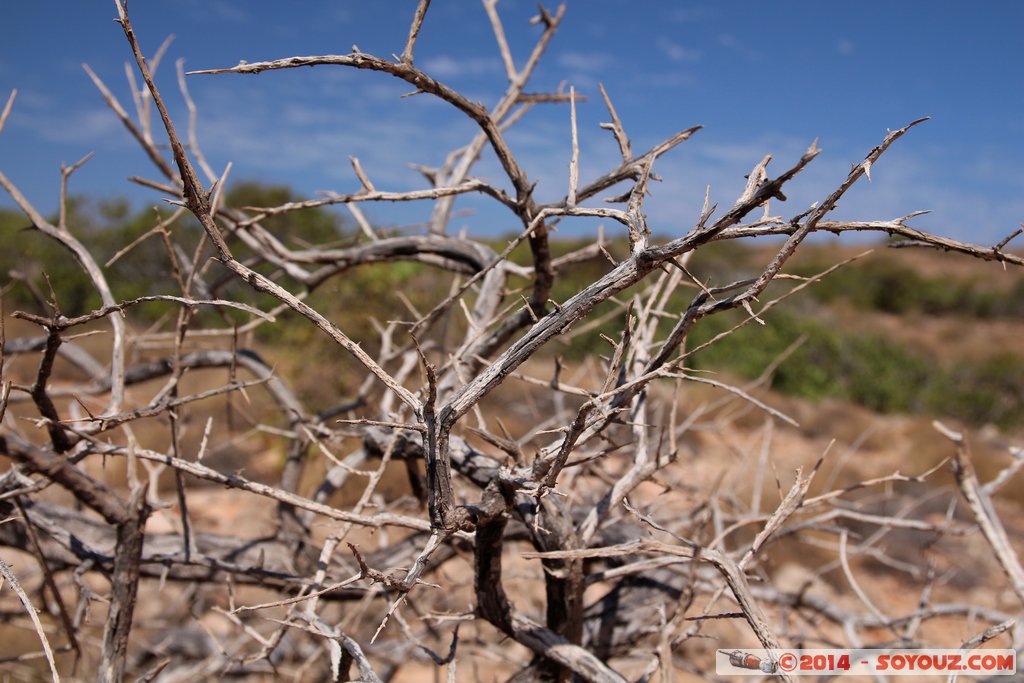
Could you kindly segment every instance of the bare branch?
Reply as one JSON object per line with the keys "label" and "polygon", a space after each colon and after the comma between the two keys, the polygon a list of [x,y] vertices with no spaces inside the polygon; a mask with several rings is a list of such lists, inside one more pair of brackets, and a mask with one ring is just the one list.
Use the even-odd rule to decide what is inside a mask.
{"label": "bare branch", "polygon": [[114,111],[122,123],[141,145],[151,160],[166,178],[177,184],[181,182],[170,166],[141,130],[135,124],[101,79],[97,76],[87,64],[82,64],[83,68],[100,92],[108,106]]}
{"label": "bare branch", "polygon": [[54,683],[59,683],[60,679],[52,651],[36,610],[11,569],[4,560],[0,559],[0,573],[3,579],[0,584],[7,583],[17,595],[30,619],[43,647]]}
{"label": "bare branch", "polygon": [[569,169],[569,188],[566,203],[567,208],[575,208],[576,204],[576,197],[579,178],[579,149],[576,116],[576,110],[575,89],[570,86],[571,138],[572,149]]}
{"label": "bare branch", "polygon": [[420,0],[415,11],[406,44],[400,59],[403,63],[412,65],[413,61],[414,46],[431,0]]}
{"label": "bare branch", "polygon": [[484,7],[490,21],[506,72],[506,75],[510,83],[517,81],[518,75],[505,35],[503,26],[500,17],[497,12],[497,0],[483,0]]}
{"label": "bare branch", "polygon": [[1024,603],[1024,569],[994,508],[990,499],[981,486],[976,475],[965,436],[948,428],[937,420],[934,425],[937,430],[956,444],[956,455],[953,461],[953,469],[958,485],[985,537],[992,548],[1017,597]]}
{"label": "bare branch", "polygon": [[529,195],[531,189],[526,178],[504,140],[496,124],[484,107],[468,100],[458,92],[439,82],[410,64],[402,62],[390,62],[365,53],[354,53],[349,55],[330,55],[310,57],[292,57],[273,61],[244,63],[231,68],[213,69],[188,72],[188,75],[201,75],[231,73],[258,74],[264,71],[324,65],[337,65],[384,72],[407,81],[421,91],[435,95],[449,103],[475,121],[482,129],[522,200]]}
{"label": "bare branch", "polygon": [[621,121],[603,85],[599,82],[599,87],[606,106],[612,119],[612,123],[602,123],[601,127],[611,130],[619,146],[622,157],[624,162],[629,162],[632,158],[631,142],[626,134]]}
{"label": "bare branch", "polygon": [[[923,647],[976,647],[1016,628],[993,595],[961,586],[990,584],[995,564],[959,562],[988,546],[1023,604],[1024,573],[991,497],[1024,467],[1019,449],[991,440],[1014,457],[985,487],[976,480],[965,437],[939,426],[956,443],[955,478],[978,525],[966,523],[932,476],[944,463],[910,476],[884,467],[875,432],[848,419],[834,436],[831,417],[803,398],[774,396],[769,381],[802,360],[810,335],[802,335],[736,387],[702,362],[705,350],[740,330],[773,330],[773,309],[865,252],[807,278],[783,272],[811,233],[858,231],[899,238],[890,246],[944,249],[984,260],[1024,265],[1021,255],[1006,252],[1021,229],[991,246],[963,243],[908,227],[920,211],[892,220],[834,220],[828,215],[896,140],[921,120],[889,133],[819,202],[788,219],[772,213],[820,151],[816,143],[774,176],[763,153],[724,212],[707,193],[682,223],[654,226],[645,207],[661,156],[690,139],[700,126],[679,131],[637,155],[608,91],[598,83],[619,157],[581,184],[581,95],[568,83],[526,91],[565,14],[539,6],[533,48],[519,69],[495,0],[481,0],[507,80],[487,107],[416,66],[415,53],[430,0],[417,1],[401,54],[297,56],[198,73],[251,73],[324,64],[391,76],[474,122],[471,137],[455,149],[430,151],[436,162],[408,164],[427,181],[421,189],[384,188],[350,155],[356,188],[287,202],[257,197],[244,209],[227,205],[230,162],[218,176],[198,148],[198,116],[181,59],[176,62],[187,135],[152,77],[170,39],[147,61],[123,0],[116,0],[119,21],[135,62],[126,68],[136,114],[129,115],[97,75],[84,67],[105,101],[159,171],[155,179],[131,177],[179,209],[139,218],[119,246],[78,231],[69,198],[71,176],[89,157],[61,169],[58,217],[52,226],[1,172],[0,182],[35,228],[72,253],[101,299],[63,314],[69,283],[45,275],[47,287],[35,285],[34,262],[11,276],[39,305],[12,316],[42,329],[36,336],[9,340],[0,299],[0,454],[12,463],[0,480],[0,546],[34,557],[41,569],[36,583],[70,645],[2,660],[20,665],[47,655],[56,680],[60,651],[77,652],[69,674],[113,681],[245,677],[387,680],[431,675],[409,663],[448,668],[445,674],[525,680],[617,681],[677,678],[679,670],[713,678],[704,649],[687,647],[690,638],[757,640],[763,647],[865,647],[882,632]],[[568,131],[568,180],[554,178],[554,201],[508,142],[542,103],[568,104]],[[431,213],[415,226],[378,225],[363,202],[427,202]],[[453,210],[462,195],[477,195],[506,216],[475,237]],[[712,242],[768,236],[775,246],[702,262],[694,255]],[[145,273],[129,299],[114,299],[105,267]],[[492,151],[501,167],[497,181],[473,178],[470,171]],[[461,649],[447,622],[476,621]],[[589,238],[564,237],[558,231],[588,223],[596,227]],[[345,205],[355,224],[342,224],[322,208]],[[158,113],[171,151],[153,137],[152,111]],[[873,596],[884,589],[909,596],[880,606]],[[814,476],[833,446],[829,477]],[[12,111],[14,92],[0,114],[0,130]],[[100,268],[99,249],[117,253]],[[813,411],[812,434],[798,425]],[[917,438],[901,421],[900,440]],[[517,225],[498,247],[495,234]],[[606,240],[604,222],[621,232]],[[690,335],[711,328],[708,342]],[[159,599],[162,610],[137,609]]]}
{"label": "bare branch", "polygon": [[12,90],[0,116],[0,132],[1,134],[12,109],[14,101],[17,95],[17,89],[12,89]]}

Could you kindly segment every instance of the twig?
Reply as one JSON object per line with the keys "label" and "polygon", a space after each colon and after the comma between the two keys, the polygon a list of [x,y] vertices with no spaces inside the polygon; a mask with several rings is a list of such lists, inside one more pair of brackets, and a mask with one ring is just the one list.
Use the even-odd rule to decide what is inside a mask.
{"label": "twig", "polygon": [[60,679],[52,651],[36,610],[11,569],[4,560],[0,559],[0,572],[4,580],[17,595],[30,619],[43,647],[54,683],[59,683]]}
{"label": "twig", "polygon": [[579,148],[577,127],[576,108],[575,91],[574,87],[570,87],[571,143],[571,156],[569,168],[569,186],[566,203],[567,208],[575,208],[577,201],[577,191],[579,180]]}
{"label": "twig", "polygon": [[612,123],[602,123],[601,128],[607,129],[612,131],[620,150],[624,162],[629,162],[632,158],[632,153],[630,141],[626,134],[621,121],[602,83],[599,83],[599,88],[606,106],[612,119]]}
{"label": "twig", "polygon": [[58,588],[52,572],[48,564],[35,528],[25,510],[23,503],[18,497],[14,501],[24,527],[31,543],[33,552],[43,572],[44,580],[52,595],[57,605],[63,628],[69,644],[74,651],[77,659],[82,656],[82,650],[65,604],[63,597]]}
{"label": "twig", "polygon": [[683,373],[666,372],[664,376],[683,379],[694,382],[705,384],[723,389],[749,402],[769,414],[794,427],[800,427],[799,423],[795,419],[768,405],[762,401],[752,396],[741,388],[711,379]]}
{"label": "twig", "polygon": [[518,75],[504,31],[503,25],[497,11],[497,0],[483,0],[483,5],[490,21],[504,66],[507,78],[510,83],[514,82],[518,79]]}
{"label": "twig", "polygon": [[412,65],[413,61],[414,47],[417,38],[421,28],[428,8],[431,0],[420,0],[416,8],[405,47],[400,58],[403,63]]}
{"label": "twig", "polygon": [[994,508],[990,499],[978,481],[974,468],[965,436],[948,428],[940,422],[934,421],[933,427],[956,445],[956,453],[953,463],[953,471],[958,485],[973,514],[1019,600],[1024,604],[1024,569]]}
{"label": "twig", "polygon": [[17,93],[17,89],[12,89],[7,101],[0,115],[0,132],[1,134],[12,109]]}
{"label": "twig", "polygon": [[[366,193],[375,193],[376,189],[363,170],[358,158],[351,156],[349,156],[354,171],[356,175],[363,187]],[[428,4],[430,0],[424,0],[422,1]]]}

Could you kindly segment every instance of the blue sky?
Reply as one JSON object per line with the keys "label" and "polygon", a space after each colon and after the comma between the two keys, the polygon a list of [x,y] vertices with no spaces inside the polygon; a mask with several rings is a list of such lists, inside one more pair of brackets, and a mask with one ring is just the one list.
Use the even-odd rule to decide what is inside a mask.
{"label": "blue sky", "polygon": [[[1024,2],[889,2],[701,2],[573,0],[529,91],[552,89],[564,80],[590,99],[579,108],[582,180],[608,170],[619,157],[613,138],[597,124],[608,119],[596,88],[599,81],[608,89],[637,151],[696,123],[706,127],[654,168],[664,178],[647,204],[653,227],[664,236],[688,231],[700,210],[706,184],[721,207],[731,204],[752,167],[767,152],[777,174],[817,137],[824,152],[789,188],[790,201],[772,211],[790,216],[826,195],[885,133],[923,115],[934,117],[903,139],[872,169],[873,182],[856,186],[835,214],[842,218],[887,219],[925,208],[935,211],[913,224],[944,235],[989,244],[1024,222],[1024,92],[1020,78]],[[302,193],[358,190],[347,156],[358,156],[378,189],[413,190],[424,182],[406,163],[439,164],[448,150],[468,142],[476,129],[451,107],[422,96],[399,99],[410,87],[386,75],[335,66],[260,74],[189,77],[189,87],[199,109],[199,137],[208,158],[218,171],[233,161],[232,178],[285,183]],[[0,97],[17,87],[20,96],[0,141],[0,168],[44,211],[55,210],[61,160],[72,163],[91,150],[97,156],[73,178],[72,191],[103,197],[128,196],[139,206],[160,201],[160,195],[125,182],[128,175],[158,176],[104,104],[80,65],[87,61],[133,112],[123,65],[130,55],[109,0],[39,0],[6,4],[0,26]],[[184,58],[187,69],[203,69],[295,55],[347,53],[353,44],[381,57],[402,51],[415,0],[353,1],[133,0],[129,9],[145,52],[151,55],[169,33],[176,36],[156,78],[183,128],[187,120],[174,75],[174,60]],[[495,103],[505,86],[504,74],[486,14],[476,0],[433,0],[416,50],[418,66],[487,105]],[[569,115],[564,105],[539,106],[507,136],[545,201],[564,194],[567,180]],[[527,22],[537,11],[533,1],[504,0],[498,5],[516,62],[522,65],[540,31]],[[517,228],[510,215],[482,200],[460,200],[457,227],[488,234]],[[378,223],[393,225],[424,221],[430,206],[372,205],[366,211]],[[475,175],[501,181],[498,165],[488,156]],[[593,231],[589,221],[565,231]]]}

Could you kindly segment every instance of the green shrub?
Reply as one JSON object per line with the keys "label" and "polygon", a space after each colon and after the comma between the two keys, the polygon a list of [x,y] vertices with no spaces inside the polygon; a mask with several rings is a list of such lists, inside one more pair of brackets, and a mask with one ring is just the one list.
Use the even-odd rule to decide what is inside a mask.
{"label": "green shrub", "polygon": [[1024,422],[1024,358],[1006,352],[991,357],[973,361],[959,362],[936,378],[925,395],[925,404],[929,411],[958,417],[976,424],[992,423],[1004,428],[1020,427]]}
{"label": "green shrub", "polygon": [[[1024,425],[1024,357],[1005,353],[978,361],[960,362],[946,368],[935,359],[919,354],[906,346],[882,336],[839,329],[819,320],[776,309],[766,316],[766,326],[751,323],[692,356],[692,368],[729,371],[745,379],[755,379],[799,339],[803,341],[773,373],[771,387],[780,392],[812,400],[835,398],[848,400],[880,412],[926,413],[959,418],[975,424],[993,423],[1007,429]],[[736,323],[740,316],[716,316],[697,323],[687,347],[694,348]]]}
{"label": "green shrub", "polygon": [[[135,244],[130,253],[108,266],[104,264],[126,246],[143,236],[173,213],[168,207],[145,208],[135,212],[125,199],[95,201],[79,197],[70,197],[67,207],[67,227],[74,236],[90,245],[93,255],[105,273],[116,299],[122,300],[155,294],[180,294],[165,243],[157,234]],[[34,229],[20,212],[0,209],[0,240],[19,247],[0,251],[0,277],[8,289],[9,301],[16,307],[39,310],[33,288],[44,297],[50,298],[44,272],[52,284],[64,315],[80,315],[99,306],[99,297],[85,272],[60,244]],[[339,216],[322,208],[314,208],[267,218],[263,226],[287,245],[296,248],[346,239],[348,235]],[[270,206],[303,199],[285,187],[240,182],[227,194],[226,203],[230,206]],[[273,305],[272,300],[257,294],[250,288],[214,268],[208,271],[207,279],[216,294],[254,305]],[[168,228],[174,242],[182,247],[189,260],[202,234],[200,226],[190,217],[182,217]],[[154,320],[177,307],[173,304],[158,302],[144,304],[137,312],[144,320]],[[214,315],[247,320],[248,316],[240,313],[203,309],[198,314],[202,317]],[[244,259],[249,254],[242,244],[236,247],[236,257]],[[204,255],[199,266],[206,264]]]}
{"label": "green shrub", "polygon": [[[842,299],[850,302],[859,309],[879,311],[898,315],[915,312],[933,315],[963,315],[981,318],[1008,317],[1024,317],[1024,279],[1018,278],[1010,289],[998,290],[986,287],[975,278],[940,278],[921,275],[917,270],[892,258],[878,258],[852,264],[838,270],[809,289],[810,295],[820,302],[827,303]],[[825,270],[830,264],[820,260],[803,262],[792,270],[795,274],[809,276]]]}

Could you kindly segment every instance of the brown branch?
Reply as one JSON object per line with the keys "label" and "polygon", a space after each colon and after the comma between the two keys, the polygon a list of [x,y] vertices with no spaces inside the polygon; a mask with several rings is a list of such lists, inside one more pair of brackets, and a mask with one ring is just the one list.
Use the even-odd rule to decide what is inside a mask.
{"label": "brown branch", "polygon": [[43,549],[41,541],[31,520],[27,514],[23,502],[18,498],[14,498],[14,505],[19,514],[34,555],[39,563],[44,576],[45,583],[57,605],[63,629],[70,645],[76,656],[76,660],[82,656],[82,650],[62,595],[59,590]]}
{"label": "brown branch", "polygon": [[104,628],[102,652],[97,675],[98,680],[108,683],[118,683],[124,679],[129,640],[136,605],[146,521],[150,511],[145,499],[145,487],[140,487],[133,495],[132,499],[124,508],[126,518],[116,525],[116,548],[111,582],[112,590],[107,620]]}
{"label": "brown branch", "polygon": [[599,88],[606,106],[612,119],[612,123],[602,123],[601,127],[612,131],[620,150],[624,162],[629,162],[632,158],[631,142],[626,134],[621,121],[603,85],[599,82]]}
{"label": "brown branch", "polygon": [[199,300],[173,295],[149,295],[123,301],[117,304],[102,307],[90,313],[70,318],[61,315],[55,320],[48,320],[39,316],[16,311],[12,316],[43,325],[58,331],[62,331],[109,316],[114,313],[122,313],[127,309],[145,302],[167,301],[180,303],[190,308],[196,306],[219,306],[237,309],[246,312],[270,322],[275,322],[275,317],[246,304],[228,300]]}
{"label": "brown branch", "polygon": [[[624,161],[622,165],[579,189],[577,193],[577,202],[590,198],[620,182],[638,177],[644,165],[664,154],[688,139],[704,126],[697,125],[680,132],[651,148],[641,156]],[[557,203],[539,206],[543,208],[565,206],[567,199]]]}
{"label": "brown branch", "polygon": [[424,432],[426,481],[428,508],[432,529],[452,532],[457,525],[447,430],[440,431],[436,413],[437,391],[437,382],[435,368],[426,358],[414,337],[415,346],[427,380],[427,395],[423,403],[422,417],[425,428]]}
{"label": "brown branch", "polygon": [[481,505],[470,511],[476,525],[475,573],[474,586],[477,601],[476,613],[481,617],[538,655],[544,657],[589,681],[623,683],[625,679],[586,650],[573,644],[558,634],[533,622],[513,608],[502,586],[502,550],[507,508],[510,502],[507,493],[500,492],[500,485],[496,482],[485,492]]}
{"label": "brown branch", "polygon": [[517,192],[519,202],[525,202],[532,189],[506,143],[497,125],[482,105],[471,102],[458,92],[434,79],[409,63],[388,61],[365,53],[359,52],[347,55],[332,55],[292,57],[270,61],[243,63],[231,68],[211,69],[188,72],[188,75],[201,75],[231,73],[258,74],[264,71],[326,65],[348,66],[354,68],[384,72],[408,82],[422,92],[432,94],[447,102],[476,122],[483,131]]}
{"label": "brown branch", "polygon": [[58,228],[62,230],[67,230],[67,195],[68,181],[71,175],[79,168],[90,160],[95,155],[91,152],[68,168],[62,161],[61,168],[61,185],[59,205],[59,217]]}
{"label": "brown branch", "polygon": [[413,62],[414,46],[421,28],[431,0],[420,0],[417,6],[410,28],[406,44],[399,61],[411,65]]}
{"label": "brown branch", "polygon": [[53,651],[50,646],[41,622],[36,611],[29,598],[21,586],[11,568],[7,563],[0,559],[0,586],[4,583],[8,584],[18,597],[30,619],[43,647],[54,683],[59,683],[60,679],[54,658]]}
{"label": "brown branch", "polygon": [[274,207],[245,207],[246,210],[255,212],[254,216],[239,221],[239,226],[243,227],[260,221],[269,216],[280,215],[297,210],[342,204],[357,204],[361,202],[397,202],[431,200],[474,192],[486,194],[497,199],[506,206],[514,206],[514,200],[508,197],[504,192],[476,179],[469,179],[458,185],[402,192],[392,192],[372,190],[349,194],[334,195],[324,198],[290,202]]}
{"label": "brown branch", "polygon": [[934,428],[956,444],[956,453],[953,463],[953,471],[958,485],[986,539],[992,548],[995,556],[1019,600],[1024,604],[1024,569],[1010,542],[1008,535],[989,497],[984,491],[976,475],[966,438],[963,434],[955,432],[939,422],[934,422]]}
{"label": "brown branch", "polygon": [[[814,232],[830,232],[837,235],[846,232],[875,232],[907,238],[887,245],[892,248],[923,247],[963,254],[975,258],[1020,266],[1024,265],[1024,259],[1018,255],[1001,251],[1005,244],[1001,243],[991,247],[967,243],[918,230],[906,225],[907,220],[930,212],[917,210],[905,216],[890,220],[866,221],[821,221],[814,227]],[[735,239],[764,236],[784,236],[793,234],[802,227],[799,222],[771,219],[747,225],[739,225],[722,232],[716,239]]]}
{"label": "brown branch", "polygon": [[203,465],[145,449],[130,450],[124,447],[98,445],[94,447],[97,454],[108,455],[130,456],[165,464],[187,474],[224,486],[250,492],[259,495],[336,520],[371,527],[390,525],[425,531],[431,528],[428,522],[418,518],[390,513],[380,513],[373,515],[354,514],[323,504],[315,502],[296,494],[284,491],[277,487],[253,481],[236,474],[225,474]]}
{"label": "brown branch", "polygon": [[47,387],[53,368],[53,364],[62,341],[59,330],[52,327],[47,327],[47,339],[35,380],[30,390],[30,394],[37,407],[41,416],[45,419],[48,433],[55,450],[60,453],[66,452],[72,445],[67,435],[60,426],[60,419],[55,406],[48,393]]}
{"label": "brown branch", "polygon": [[518,75],[508,44],[500,17],[497,12],[497,0],[484,0],[483,5],[490,21],[509,82],[513,82],[517,79]]}
{"label": "brown branch", "polygon": [[17,93],[17,89],[12,89],[7,101],[0,115],[0,132],[1,134],[12,109]]}
{"label": "brown branch", "polygon": [[102,483],[93,479],[67,460],[50,452],[17,440],[10,436],[0,436],[0,453],[9,457],[26,466],[29,471],[40,474],[57,483],[69,491],[83,504],[97,512],[113,526],[129,522],[130,512],[128,506],[115,492]]}
{"label": "brown branch", "polygon": [[[510,54],[505,43],[500,21],[495,7],[486,2],[485,7],[494,29],[509,80],[509,85],[502,97],[490,113],[492,120],[500,123],[499,130],[511,125],[532,105],[528,102],[515,113],[511,113],[528,81],[532,76],[540,59],[558,28],[565,11],[565,4],[560,6],[555,16],[548,14],[546,10],[541,11],[545,29],[523,68],[517,72]],[[451,155],[445,170],[435,176],[434,182],[460,183],[465,180],[489,138],[487,131],[483,130],[464,148]],[[444,232],[450,217],[454,198],[446,198],[437,203],[432,213],[430,227],[432,233],[439,234]],[[517,202],[511,207],[517,214],[524,225],[530,221],[534,212],[528,199],[517,186]]]}

